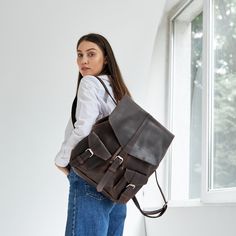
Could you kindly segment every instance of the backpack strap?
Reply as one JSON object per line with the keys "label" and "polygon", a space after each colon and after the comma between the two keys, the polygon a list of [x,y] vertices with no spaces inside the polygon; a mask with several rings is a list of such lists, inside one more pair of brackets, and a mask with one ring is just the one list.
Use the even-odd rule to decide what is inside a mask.
{"label": "backpack strap", "polygon": [[[76,115],[77,99],[78,88],[77,86],[76,95],[74,99],[72,104],[71,115],[73,127],[75,128],[74,123],[75,125],[76,120],[75,113]],[[117,104],[117,103],[115,99],[113,98],[104,82],[103,83],[102,79],[97,76],[95,76],[100,82],[103,86],[108,95],[109,95],[115,104],[116,106]]]}
{"label": "backpack strap", "polygon": [[77,94],[74,99],[72,104],[71,115],[72,122],[74,129],[75,127],[74,125],[76,121],[75,113],[76,114],[77,100]]}
{"label": "backpack strap", "polygon": [[163,215],[167,209],[167,202],[163,192],[159,184],[157,178],[157,174],[155,170],[155,176],[156,182],[161,194],[164,201],[164,204],[162,208],[156,210],[150,211],[146,211],[142,210],[138,201],[136,197],[134,196],[132,199],[134,203],[141,213],[142,214],[147,217],[152,218],[157,218]]}
{"label": "backpack strap", "polygon": [[97,76],[95,76],[101,83],[103,86],[105,90],[111,98],[116,105],[117,105],[117,103],[110,93],[107,87],[103,81],[102,79]]}

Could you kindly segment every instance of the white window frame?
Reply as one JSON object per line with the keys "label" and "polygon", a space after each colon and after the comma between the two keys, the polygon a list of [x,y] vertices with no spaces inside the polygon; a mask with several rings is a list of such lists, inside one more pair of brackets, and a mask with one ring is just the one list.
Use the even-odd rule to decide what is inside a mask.
{"label": "white window frame", "polygon": [[[212,12],[213,0],[189,0],[183,2],[176,8],[172,12],[169,19],[169,61],[168,65],[169,73],[169,108],[168,112],[169,122],[169,127],[173,130],[173,101],[174,79],[174,62],[175,58],[174,51],[174,29],[173,25],[176,17],[181,11],[190,5],[195,3],[199,7],[199,3],[202,3],[202,8],[199,13],[199,9],[195,9],[199,14],[203,10],[203,40],[202,77],[203,75],[202,82],[203,89],[202,98],[202,165],[201,197],[196,201],[200,204],[218,203],[227,203],[236,204],[236,188],[211,190],[209,189],[210,167],[210,163],[212,152],[212,138],[211,131],[212,133],[211,120],[211,100],[212,96],[211,92],[213,75],[212,72],[212,41],[213,37],[212,32],[213,21]],[[168,183],[168,195],[170,202],[172,202],[171,193],[173,186],[171,182],[172,176],[171,170],[173,169],[172,153],[171,151],[168,166],[169,170]],[[190,202],[194,202],[194,200],[190,200],[183,197],[184,202],[188,201],[187,206]]]}
{"label": "white window frame", "polygon": [[212,94],[211,92],[213,84],[213,70],[212,72],[213,64],[213,54],[211,53],[213,48],[212,42],[214,37],[212,28],[214,27],[213,14],[213,0],[204,1],[203,20],[203,33],[205,37],[203,37],[203,100],[203,115],[205,115],[203,125],[203,129],[202,131],[203,135],[202,139],[203,143],[202,158],[203,169],[202,178],[202,184],[201,201],[209,203],[236,203],[236,188],[224,188],[218,189],[213,190],[209,189],[210,181],[210,174],[212,150],[212,142],[213,144],[212,135],[212,119],[211,115],[212,99]]}

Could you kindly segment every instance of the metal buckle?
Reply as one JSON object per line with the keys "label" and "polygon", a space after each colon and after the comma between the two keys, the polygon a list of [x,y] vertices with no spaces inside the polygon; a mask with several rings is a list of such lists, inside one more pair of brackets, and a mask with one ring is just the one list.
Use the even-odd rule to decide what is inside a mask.
{"label": "metal buckle", "polygon": [[93,156],[94,155],[93,151],[89,148],[85,150],[85,152],[88,151],[90,152],[90,154],[89,158]]}
{"label": "metal buckle", "polygon": [[128,184],[126,187],[126,188],[131,187],[133,190],[136,186],[133,184]]}
{"label": "metal buckle", "polygon": [[120,164],[124,163],[123,162],[123,158],[122,157],[118,155],[118,157],[117,155],[115,159],[117,159],[117,157],[120,161],[119,165]]}

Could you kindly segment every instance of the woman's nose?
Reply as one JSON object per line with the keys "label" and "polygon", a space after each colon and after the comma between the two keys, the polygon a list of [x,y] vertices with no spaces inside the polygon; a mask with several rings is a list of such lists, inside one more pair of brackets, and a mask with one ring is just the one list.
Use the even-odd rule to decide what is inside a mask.
{"label": "woman's nose", "polygon": [[83,58],[82,56],[81,64],[87,64],[88,60],[86,56],[84,56]]}

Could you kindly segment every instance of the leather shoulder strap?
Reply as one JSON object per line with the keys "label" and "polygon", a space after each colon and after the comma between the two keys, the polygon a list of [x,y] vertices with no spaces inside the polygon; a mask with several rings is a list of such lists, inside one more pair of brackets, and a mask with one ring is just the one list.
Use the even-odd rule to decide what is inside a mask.
{"label": "leather shoulder strap", "polygon": [[159,184],[157,178],[157,174],[155,170],[155,176],[156,182],[161,194],[164,201],[164,204],[162,208],[156,210],[150,211],[146,211],[142,210],[138,201],[136,197],[134,196],[132,199],[134,203],[141,213],[145,216],[151,218],[157,218],[163,215],[167,209],[167,202],[165,198],[164,194]]}
{"label": "leather shoulder strap", "polygon": [[107,87],[103,81],[102,80],[102,79],[96,76],[95,76],[100,82],[103,86],[105,90],[111,98],[116,105],[117,105],[117,103],[110,93]]}
{"label": "leather shoulder strap", "polygon": [[[75,113],[76,115],[77,100],[78,86],[77,88],[76,95],[73,101],[71,111],[71,117],[73,126],[75,129],[74,123],[75,125],[76,120]],[[117,103],[110,93],[107,87],[103,81],[102,80],[102,79],[97,76],[95,76],[100,82],[103,86],[105,90],[111,98],[116,105],[117,105]]]}
{"label": "leather shoulder strap", "polygon": [[150,218],[157,218],[163,215],[165,212],[167,208],[167,203],[164,204],[162,208],[156,210],[150,211],[146,211],[142,210],[136,197],[134,196],[132,199],[136,206],[138,208],[142,215],[143,215]]}
{"label": "leather shoulder strap", "polygon": [[71,117],[73,126],[75,129],[74,123],[75,125],[76,120],[75,113],[76,113],[77,101],[77,95],[76,95],[73,101],[71,111]]}

